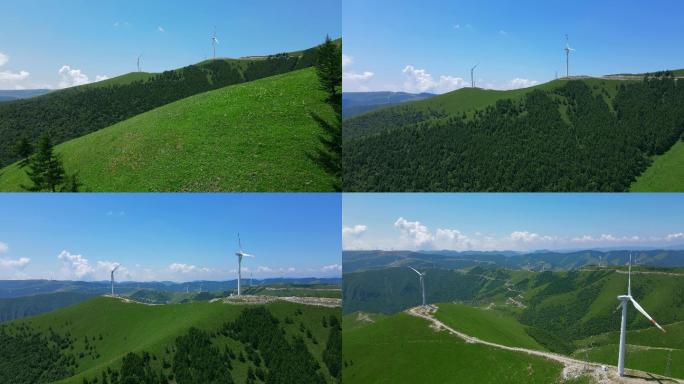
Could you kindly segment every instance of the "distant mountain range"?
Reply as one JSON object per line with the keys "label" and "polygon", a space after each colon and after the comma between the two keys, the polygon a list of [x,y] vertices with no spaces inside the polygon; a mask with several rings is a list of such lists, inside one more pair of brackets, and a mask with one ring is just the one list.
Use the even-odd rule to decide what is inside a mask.
{"label": "distant mountain range", "polygon": [[569,270],[600,264],[606,266],[623,266],[627,263],[630,252],[633,256],[635,264],[651,267],[661,267],[665,268],[684,267],[684,250],[586,250],[566,252],[552,251],[538,251],[527,253],[519,253],[511,251],[493,252],[486,252],[468,251],[464,252],[452,251],[382,251],[378,250],[366,251],[343,251],[343,269],[345,274],[351,272],[398,267],[461,269],[479,266],[487,266],[510,269],[543,270]]}
{"label": "distant mountain range", "polygon": [[403,92],[345,92],[343,95],[343,108],[342,112],[343,118],[350,118],[370,111],[403,103],[413,101],[417,101],[427,99],[436,95],[429,93],[423,93],[415,94]]}
{"label": "distant mountain range", "polygon": [[25,99],[33,97],[38,96],[51,92],[51,90],[47,89],[33,89],[29,90],[0,90],[0,103],[3,102]]}
{"label": "distant mountain range", "polygon": [[[0,298],[9,298],[61,292],[75,292],[94,295],[100,295],[110,292],[111,287],[109,281],[95,281],[91,282],[79,281],[33,280],[0,280]],[[237,288],[237,280],[227,281],[196,281],[179,283],[175,282],[135,282],[131,281],[117,282],[115,286],[118,293],[129,294],[142,289],[147,289],[172,292],[199,291],[200,287],[204,291],[222,291]],[[298,285],[324,284],[341,285],[342,278],[311,278],[283,278],[253,279],[252,284],[257,285],[272,285],[281,284]],[[249,280],[243,278],[243,283]]]}

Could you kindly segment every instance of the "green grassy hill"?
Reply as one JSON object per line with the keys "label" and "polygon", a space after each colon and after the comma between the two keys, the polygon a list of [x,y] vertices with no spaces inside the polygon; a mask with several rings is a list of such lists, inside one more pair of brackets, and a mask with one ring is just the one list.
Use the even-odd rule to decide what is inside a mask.
{"label": "green grassy hill", "polygon": [[[25,136],[34,144],[43,133],[48,132],[57,144],[98,130],[175,101],[204,92],[314,66],[317,58],[316,47],[299,52],[278,54],[256,59],[216,59],[161,73],[132,73],[92,84],[60,90],[34,98],[0,105],[0,166],[5,166],[18,159],[11,149],[19,139]],[[335,43],[342,44],[340,38]]]}
{"label": "green grassy hill", "polygon": [[[210,333],[213,345],[222,352],[226,346],[239,356],[249,353],[246,345],[235,339],[223,336],[221,330],[224,324],[238,319],[243,311],[254,306],[230,305],[221,303],[198,302],[168,305],[147,305],[123,302],[117,299],[102,297],[39,316],[11,322],[0,329],[0,337],[5,332],[16,335],[24,327],[45,336],[51,330],[73,342],[60,353],[73,355],[76,359],[76,368],[72,375],[58,383],[81,383],[84,377],[90,380],[101,377],[103,371],[116,370],[121,366],[122,358],[129,352],[141,353],[148,352],[152,357],[150,364],[155,371],[161,370],[166,374],[171,374],[174,357],[176,338],[186,334],[192,326]],[[322,324],[322,318],[332,316],[339,318],[339,310],[280,302],[275,302],[264,307],[279,321],[286,333],[286,338],[303,337],[305,345],[320,366],[320,372],[328,384],[333,382],[322,358],[331,328]],[[231,373],[235,382],[245,382],[249,367],[255,368],[253,362],[235,359]],[[30,350],[27,356],[6,359],[3,364],[14,365],[15,372],[30,359]],[[5,351],[0,344],[0,356],[10,356],[13,351]],[[302,329],[309,331],[310,337]]]}
{"label": "green grassy hill", "polygon": [[[684,378],[684,321],[663,326],[668,333],[664,333],[654,328],[628,331],[626,339],[628,346],[626,360],[626,365],[632,368],[678,378]],[[574,357],[614,365],[617,359],[619,340],[619,332],[615,331],[587,338],[578,342],[579,349],[572,353]]]}
{"label": "green grassy hill", "polygon": [[655,157],[651,166],[642,173],[630,187],[630,191],[635,192],[647,192],[651,191],[672,192],[679,192],[684,191],[684,141],[680,141],[676,144],[668,151],[662,155]]}
{"label": "green grassy hill", "polygon": [[[503,383],[549,383],[558,381],[562,368],[560,364],[543,359],[475,344],[469,344],[443,331],[438,332],[431,328],[427,321],[402,313],[386,317],[374,318],[373,322],[360,322],[355,320],[356,314],[346,316],[344,320],[343,341],[344,379],[356,383]],[[346,326],[352,322],[358,322],[357,326],[350,329]]]}
{"label": "green grassy hill", "polygon": [[[68,173],[77,172],[85,191],[331,191],[335,182],[311,157],[321,145],[319,140],[322,132],[312,114],[328,120],[333,118],[334,112],[324,101],[325,93],[319,90],[317,78],[314,69],[306,69],[229,87],[190,97],[142,114],[112,126],[56,146],[56,150],[62,157]],[[21,185],[30,184],[24,171],[15,164],[0,170],[0,191],[22,191]]]}
{"label": "green grassy hill", "polygon": [[538,350],[547,350],[541,345],[526,332],[525,326],[521,324],[511,315],[496,309],[489,309],[458,304],[438,304],[439,309],[434,316],[445,324],[466,334],[477,337],[482,340],[513,347],[519,347]]}
{"label": "green grassy hill", "polygon": [[[651,164],[651,158],[666,153],[677,141],[684,131],[684,82],[673,79],[668,72],[643,81],[590,78],[554,81],[533,87],[509,91],[499,91],[468,88],[420,101],[367,113],[345,121],[344,138],[344,189],[348,191],[433,191],[625,191]],[[665,180],[677,177],[676,171],[662,172],[656,164],[652,171]],[[659,190],[661,184],[647,184]]]}

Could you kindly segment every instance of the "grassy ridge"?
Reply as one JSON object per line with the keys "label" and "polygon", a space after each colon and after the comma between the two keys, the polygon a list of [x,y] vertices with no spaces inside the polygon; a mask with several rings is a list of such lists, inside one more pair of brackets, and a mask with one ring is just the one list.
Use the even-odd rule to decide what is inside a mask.
{"label": "grassy ridge", "polygon": [[480,308],[459,304],[438,304],[439,309],[435,315],[436,318],[455,329],[474,337],[487,341],[513,347],[519,347],[538,350],[547,350],[527,334],[525,330],[526,327],[521,324],[512,316],[497,310]]}
{"label": "grassy ridge", "polygon": [[[143,114],[101,130],[56,146],[56,151],[63,157],[65,168],[70,172],[77,172],[85,191],[326,191],[333,190],[334,180],[308,156],[320,147],[319,137],[322,133],[311,113],[328,120],[333,118],[334,112],[324,101],[325,93],[318,90],[318,81],[314,69],[305,69],[286,74],[229,87],[190,97]],[[22,191],[21,185],[30,184],[24,171],[15,164],[0,170],[0,191]]]}
{"label": "grassy ridge", "polygon": [[430,328],[425,320],[412,317],[403,312],[389,317],[376,318],[375,322],[349,330],[344,327],[343,334],[343,356],[345,367],[343,375],[345,381],[363,383],[494,383],[554,383],[559,376],[561,368],[560,364],[543,359],[475,344],[468,344],[444,332],[437,332]]}
{"label": "grassy ridge", "polygon": [[671,192],[684,191],[684,141],[679,140],[669,151],[662,155],[655,157],[651,166],[644,171],[631,186],[630,191],[635,192],[645,192],[654,191]]}
{"label": "grassy ridge", "polygon": [[[115,299],[101,297],[86,302],[43,315],[12,322],[12,325],[27,324],[36,329],[44,331],[51,327],[61,333],[69,332],[76,341],[74,345],[75,355],[84,350],[84,338],[88,338],[91,345],[95,344],[95,350],[99,356],[94,358],[88,354],[78,359],[78,367],[75,375],[59,382],[64,384],[81,382],[83,378],[99,377],[102,370],[108,367],[117,368],[125,353],[147,351],[159,358],[151,362],[157,370],[161,367],[163,357],[169,362],[172,355],[166,354],[166,348],[172,345],[176,337],[182,335],[192,326],[209,331],[214,331],[224,323],[235,319],[245,307],[220,303],[197,302],[184,304],[153,306],[131,303],[125,303]],[[288,334],[300,334],[298,327],[300,322],[309,329],[319,344],[314,344],[307,339],[307,347],[319,362],[328,336],[328,330],[321,326],[321,317],[333,314],[339,317],[339,310],[326,308],[299,305],[291,303],[277,302],[266,306],[280,320]],[[233,377],[239,382],[244,382],[247,368],[239,366],[233,372]],[[284,317],[291,317],[296,321],[292,324],[283,324]],[[238,351],[244,347],[233,341],[230,347]],[[296,309],[300,309],[303,314],[298,316],[294,315]]]}

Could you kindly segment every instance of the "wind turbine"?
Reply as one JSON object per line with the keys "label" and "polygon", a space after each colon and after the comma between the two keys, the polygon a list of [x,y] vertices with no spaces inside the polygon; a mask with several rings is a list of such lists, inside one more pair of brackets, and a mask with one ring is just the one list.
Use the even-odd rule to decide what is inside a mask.
{"label": "wind turbine", "polygon": [[566,46],[564,50],[565,50],[566,54],[566,77],[570,78],[569,77],[569,59],[570,53],[575,51],[575,49],[571,48],[569,45],[568,35],[566,33]]}
{"label": "wind turbine", "polygon": [[141,67],[140,65],[141,59],[143,55],[141,54],[140,54],[137,59],[137,71],[140,72],[141,72]]}
{"label": "wind turbine", "polygon": [[631,255],[630,253],[628,272],[628,291],[627,295],[621,295],[617,297],[621,302],[616,309],[622,308],[621,328],[620,337],[618,363],[618,372],[620,376],[624,376],[625,345],[626,341],[627,310],[630,301],[634,307],[659,329],[663,332],[666,332],[634,299],[631,294]]}
{"label": "wind turbine", "polygon": [[425,298],[424,279],[425,273],[422,273],[411,267],[408,267],[411,269],[419,275],[420,279],[421,288],[422,292],[422,306],[424,306],[426,305]]}
{"label": "wind turbine", "polygon": [[238,232],[238,235],[239,251],[234,254],[238,257],[238,275],[237,288],[238,292],[237,295],[240,296],[241,294],[241,266],[242,258],[246,256],[247,257],[254,257],[253,255],[245,253],[242,249],[240,237]]}
{"label": "wind turbine", "polygon": [[220,44],[219,43],[219,41],[216,35],[216,28],[214,28],[214,32],[211,38],[212,42],[213,50],[213,58],[216,59],[216,45]]}
{"label": "wind turbine", "polygon": [[111,295],[114,296],[114,273],[119,267],[118,263],[112,270],[110,275],[111,279]]}
{"label": "wind turbine", "polygon": [[479,62],[478,64],[471,68],[471,87],[474,88],[474,70],[479,66]]}

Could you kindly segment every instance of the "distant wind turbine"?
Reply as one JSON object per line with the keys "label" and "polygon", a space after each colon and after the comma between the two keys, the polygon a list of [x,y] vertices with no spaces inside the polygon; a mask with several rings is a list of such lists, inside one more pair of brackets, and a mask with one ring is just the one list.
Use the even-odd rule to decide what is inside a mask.
{"label": "distant wind turbine", "polygon": [[564,50],[565,50],[566,54],[566,77],[570,78],[569,77],[569,61],[570,53],[575,51],[575,49],[574,49],[569,46],[569,41],[567,33],[566,35],[566,46]]}
{"label": "distant wind turbine", "polygon": [[141,72],[141,59],[143,55],[141,54],[140,54],[137,59],[137,71],[140,72]]}
{"label": "distant wind turbine", "polygon": [[238,268],[237,295],[240,296],[241,294],[241,266],[242,258],[246,256],[247,257],[254,257],[253,255],[243,252],[239,232],[238,235],[239,251],[234,254],[238,257]]}
{"label": "distant wind turbine", "polygon": [[216,45],[220,44],[219,43],[219,40],[216,35],[216,28],[214,28],[214,31],[212,37],[211,36],[213,51],[213,58],[216,59]]}
{"label": "distant wind turbine", "polygon": [[408,267],[418,274],[420,278],[420,282],[422,294],[422,306],[425,306],[426,304],[425,296],[424,279],[425,273],[422,273],[415,269],[411,267]]}
{"label": "distant wind turbine", "polygon": [[115,296],[114,291],[114,276],[115,270],[116,272],[119,267],[118,263],[112,270],[110,275],[111,281],[111,295],[114,296]]}
{"label": "distant wind turbine", "polygon": [[617,308],[618,309],[622,307],[621,327],[620,334],[618,365],[618,372],[620,376],[624,376],[625,349],[626,337],[627,313],[628,306],[630,302],[634,305],[633,306],[659,329],[663,332],[666,332],[636,301],[632,296],[631,291],[631,253],[629,257],[628,278],[628,291],[627,295],[621,295],[616,298],[621,302]]}
{"label": "distant wind turbine", "polygon": [[471,87],[474,88],[474,70],[479,66],[479,62],[478,64],[471,68]]}

